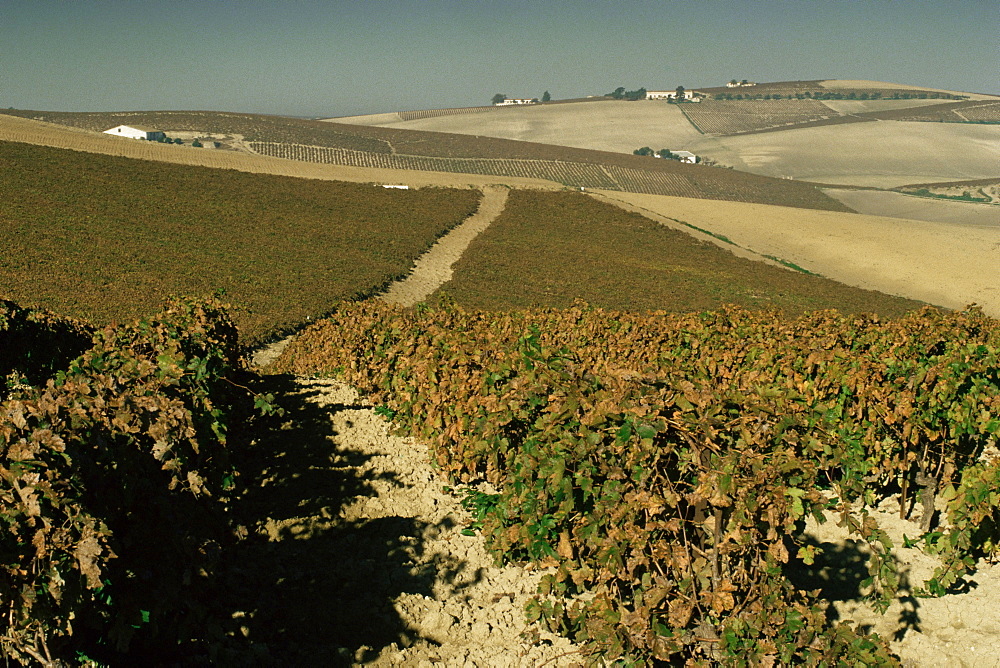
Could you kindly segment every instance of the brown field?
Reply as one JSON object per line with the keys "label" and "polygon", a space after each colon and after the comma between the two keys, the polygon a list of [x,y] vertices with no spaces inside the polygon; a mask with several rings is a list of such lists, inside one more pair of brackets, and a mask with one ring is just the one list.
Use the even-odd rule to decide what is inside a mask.
{"label": "brown field", "polygon": [[772,128],[785,127],[818,120],[825,120],[839,115],[818,100],[716,100],[708,99],[698,104],[676,105],[701,132],[708,134],[726,135],[739,134]]}
{"label": "brown field", "polygon": [[435,296],[445,294],[466,307],[505,310],[539,306],[566,307],[577,297],[599,307],[622,310],[700,311],[718,308],[725,304],[738,304],[750,308],[775,308],[789,314],[834,307],[845,312],[876,312],[891,318],[919,306],[917,302],[840,284],[834,281],[740,257],[715,245],[694,239],[683,229],[671,229],[648,218],[576,193],[553,193],[513,191],[504,212],[487,230],[477,237],[454,267],[454,278],[439,289]]}
{"label": "brown field", "polygon": [[679,221],[726,238],[736,245],[761,255],[777,257],[795,265],[845,284],[905,297],[949,308],[961,308],[972,303],[980,304],[986,313],[994,317],[1000,316],[1000,291],[996,279],[996,248],[1000,247],[1000,227],[958,227],[952,224],[820,211],[803,211],[779,207],[613,192],[607,191],[600,196],[658,219]]}
{"label": "brown field", "polygon": [[[946,223],[965,226],[983,226],[1000,228],[1000,205],[945,200],[894,192],[871,190],[826,189],[825,192],[859,213],[869,215]],[[979,195],[980,188],[959,188],[939,189],[941,194],[961,195],[964,191]],[[990,192],[984,192],[984,196],[988,195],[1000,202],[999,188],[995,184]]]}
{"label": "brown field", "polygon": [[[220,291],[236,307],[235,318],[249,344],[328,311],[338,300],[369,294],[408,271],[416,257],[476,209],[479,191],[435,188],[392,190],[353,183],[301,179],[127,159],[0,141],[0,276],[0,297],[103,324],[155,313],[169,294],[204,296]],[[109,137],[113,142],[138,143]]]}

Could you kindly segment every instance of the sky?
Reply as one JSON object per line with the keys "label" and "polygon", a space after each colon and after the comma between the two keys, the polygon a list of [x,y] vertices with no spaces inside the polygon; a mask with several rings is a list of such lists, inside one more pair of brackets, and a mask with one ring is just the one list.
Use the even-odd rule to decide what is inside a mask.
{"label": "sky", "polygon": [[996,0],[282,0],[0,0],[0,107],[54,111],[209,110],[326,118],[367,113],[486,105],[493,96],[572,98],[603,94],[619,87],[665,89],[719,86],[734,78],[761,82],[821,79],[864,79],[971,92],[1000,94],[1000,14]]}

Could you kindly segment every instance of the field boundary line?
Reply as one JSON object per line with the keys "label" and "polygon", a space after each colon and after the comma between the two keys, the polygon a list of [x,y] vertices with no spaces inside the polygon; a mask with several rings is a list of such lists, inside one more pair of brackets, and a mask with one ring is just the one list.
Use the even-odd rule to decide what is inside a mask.
{"label": "field boundary line", "polygon": [[599,201],[603,201],[629,212],[636,213],[666,227],[684,232],[701,241],[711,243],[740,257],[788,270],[811,275],[819,275],[772,255],[767,255],[739,245],[727,237],[702,228],[682,220],[660,214],[641,206],[616,197],[617,191],[590,190],[585,193]]}

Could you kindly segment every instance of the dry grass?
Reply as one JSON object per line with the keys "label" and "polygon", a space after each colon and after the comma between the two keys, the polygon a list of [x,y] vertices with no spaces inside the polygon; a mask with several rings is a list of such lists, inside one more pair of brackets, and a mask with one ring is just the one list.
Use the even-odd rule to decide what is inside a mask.
{"label": "dry grass", "polygon": [[605,192],[607,198],[658,219],[681,221],[726,238],[743,248],[754,251],[759,255],[779,257],[796,265],[845,284],[907,297],[950,308],[961,308],[977,302],[993,318],[1000,314],[1000,297],[996,289],[996,248],[1000,247],[1000,227],[968,226],[841,213],[797,210],[781,207],[613,192]]}
{"label": "dry grass", "polygon": [[419,130],[489,137],[631,154],[635,149],[645,146],[655,148],[684,149],[687,142],[697,137],[699,133],[680,112],[678,106],[659,101],[626,101],[604,100],[599,102],[584,102],[502,109],[494,113],[450,116],[436,115],[423,118],[389,121],[356,117],[352,122],[412,130]]}

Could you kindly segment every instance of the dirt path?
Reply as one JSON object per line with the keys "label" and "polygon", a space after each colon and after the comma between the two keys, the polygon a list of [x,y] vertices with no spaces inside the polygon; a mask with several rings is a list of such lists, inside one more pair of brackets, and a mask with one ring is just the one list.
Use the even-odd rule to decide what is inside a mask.
{"label": "dirt path", "polygon": [[[452,265],[459,259],[473,239],[484,230],[502,213],[510,190],[501,186],[487,186],[482,189],[483,197],[476,212],[447,234],[442,237],[426,252],[417,259],[408,277],[391,285],[386,292],[379,297],[385,302],[405,306],[413,306],[426,298],[452,277]],[[290,336],[262,348],[253,354],[252,362],[255,367],[264,367],[277,358],[295,336]]]}
{"label": "dirt path", "polygon": [[384,302],[406,306],[412,306],[422,301],[452,277],[452,267],[458,260],[475,237],[488,227],[503,211],[509,191],[506,187],[483,187],[483,198],[477,211],[462,223],[436,242],[433,247],[417,260],[410,275],[405,279],[394,283],[385,294],[379,296]]}
{"label": "dirt path", "polygon": [[[280,556],[281,561],[303,564],[303,569],[288,577],[306,581],[309,589],[296,596],[305,607],[313,596],[331,596],[316,612],[335,607],[323,625],[341,629],[326,646],[308,648],[310,657],[371,666],[568,666],[582,664],[582,655],[570,641],[524,623],[524,605],[536,591],[541,573],[513,566],[497,567],[480,536],[461,533],[473,521],[430,464],[427,448],[411,439],[390,434],[390,424],[362,401],[354,390],[334,381],[295,379],[290,387],[275,388],[295,420],[286,425],[290,431],[304,431],[301,437],[276,431],[274,443],[263,443],[260,487],[265,488],[284,478],[331,476],[331,480],[315,494],[297,483],[291,499],[281,500],[287,490],[260,493],[259,512],[247,517],[264,552],[252,559],[265,564],[287,550],[296,556]],[[479,209],[418,259],[410,276],[392,285],[382,300],[409,306],[420,302],[451,277],[451,268],[471,241],[503,211],[508,189],[487,186]],[[259,616],[256,627],[245,627],[269,656],[279,652],[290,657],[309,644],[290,633],[274,634],[273,629],[302,612],[276,610],[273,622]],[[290,342],[288,338],[255,354],[254,363],[263,368]],[[342,573],[330,573],[317,562],[330,559],[332,550]],[[279,472],[295,459],[302,471]],[[260,609],[265,606],[251,597],[243,608]],[[331,489],[349,492],[324,503]],[[330,628],[315,628],[314,635],[330,637]],[[282,512],[283,507],[303,508],[308,512]]]}

